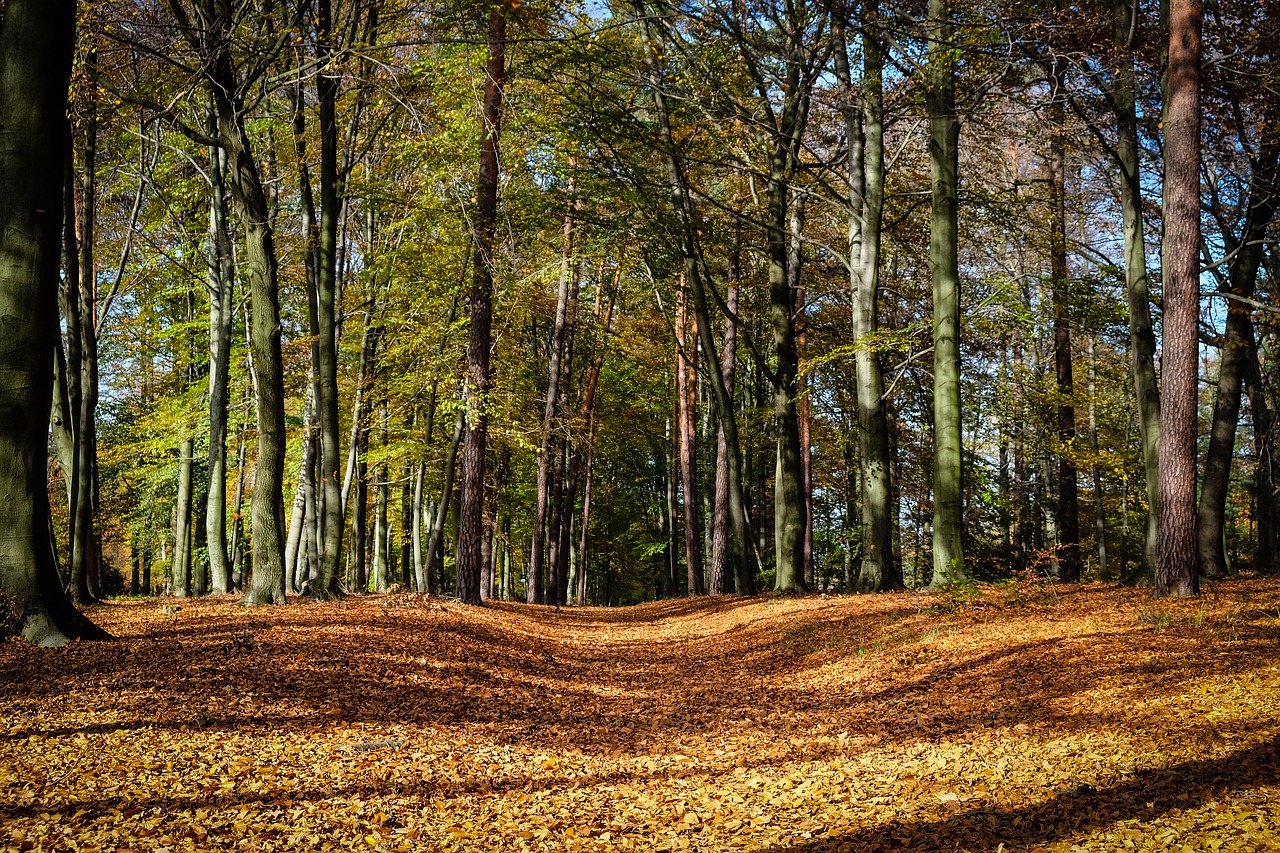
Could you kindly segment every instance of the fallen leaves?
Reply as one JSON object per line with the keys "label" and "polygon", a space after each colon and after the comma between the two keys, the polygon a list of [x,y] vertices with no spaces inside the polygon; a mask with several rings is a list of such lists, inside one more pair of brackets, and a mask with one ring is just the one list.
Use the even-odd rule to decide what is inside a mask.
{"label": "fallen leaves", "polygon": [[362,850],[366,851],[577,850],[819,851],[832,850],[1263,850],[1276,848],[1280,717],[1280,586],[1271,581],[1232,581],[1197,602],[1150,602],[1143,593],[1099,586],[1066,588],[1052,601],[1027,595],[994,606],[938,608],[918,594],[831,598],[675,601],[622,610],[552,610],[505,604],[475,610],[404,594],[259,610],[231,607],[230,599],[182,602],[180,611],[134,602],[99,607],[92,614],[121,640],[43,651],[10,641],[0,651],[0,850]]}

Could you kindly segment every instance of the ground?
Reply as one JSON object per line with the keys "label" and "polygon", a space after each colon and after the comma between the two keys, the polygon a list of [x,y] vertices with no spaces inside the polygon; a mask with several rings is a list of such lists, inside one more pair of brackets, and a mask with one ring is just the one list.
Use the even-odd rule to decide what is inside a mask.
{"label": "ground", "polygon": [[929,595],[679,600],[614,610],[495,604],[479,609],[410,595],[349,597],[341,602],[252,609],[234,606],[233,599],[128,601],[96,607],[89,614],[119,639],[44,651],[12,639],[0,644],[0,850],[90,851],[289,850],[433,851],[528,850],[870,851],[881,850],[1274,850],[1280,840],[1280,582],[1250,579],[1215,584],[1196,600],[1152,601],[1145,592],[1100,585],[1055,587],[1028,580],[1018,584]]}

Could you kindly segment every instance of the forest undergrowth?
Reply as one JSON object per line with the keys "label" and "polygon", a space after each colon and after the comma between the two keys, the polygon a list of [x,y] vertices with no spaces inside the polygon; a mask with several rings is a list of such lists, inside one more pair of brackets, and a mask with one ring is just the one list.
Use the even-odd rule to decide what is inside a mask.
{"label": "forest undergrowth", "polygon": [[476,609],[413,595],[352,596],[335,603],[244,609],[230,599],[125,601],[94,607],[89,614],[119,639],[44,651],[13,640],[0,644],[0,851],[358,850],[363,851],[641,851],[1270,850],[1280,848],[1280,588],[1274,579],[1214,583],[1199,600],[1154,601],[1144,592],[1104,585],[1048,586],[1030,581],[998,587],[876,596],[676,600],[623,609],[554,609],[499,603]]}

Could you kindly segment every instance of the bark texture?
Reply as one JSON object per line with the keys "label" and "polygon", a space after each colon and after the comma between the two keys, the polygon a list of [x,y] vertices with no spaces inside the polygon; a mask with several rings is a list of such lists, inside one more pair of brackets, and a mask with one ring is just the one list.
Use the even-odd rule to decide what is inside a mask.
{"label": "bark texture", "polygon": [[47,443],[52,400],[61,236],[66,107],[74,35],[75,3],[68,0],[7,0],[0,25],[0,496],[0,588],[9,603],[8,628],[41,647],[63,645],[70,637],[97,638],[106,635],[73,608],[61,586],[53,546],[48,497]]}
{"label": "bark texture", "polygon": [[959,124],[956,114],[955,91],[955,52],[949,0],[930,0],[928,8],[928,82],[926,101],[929,118],[929,145],[932,191],[932,207],[929,258],[934,304],[933,332],[934,354],[934,443],[933,586],[959,581],[967,576],[962,545],[962,513],[963,509],[959,342],[960,329],[957,215],[957,181]]}
{"label": "bark texture", "polygon": [[1167,106],[1165,120],[1165,179],[1163,261],[1164,296],[1158,534],[1158,557],[1154,588],[1157,596],[1184,596],[1198,594],[1196,526],[1196,490],[1197,426],[1200,205],[1199,185],[1201,24],[1202,14],[1200,0],[1170,0]]}
{"label": "bark texture", "polygon": [[488,36],[488,57],[483,106],[481,160],[477,190],[477,204],[473,227],[474,271],[470,295],[470,335],[467,353],[467,373],[470,395],[467,427],[462,464],[462,499],[457,577],[457,594],[464,603],[481,604],[480,596],[487,432],[487,396],[490,385],[490,361],[495,230],[498,200],[499,148],[506,66],[505,57],[507,20],[505,7],[499,4],[491,9]]}

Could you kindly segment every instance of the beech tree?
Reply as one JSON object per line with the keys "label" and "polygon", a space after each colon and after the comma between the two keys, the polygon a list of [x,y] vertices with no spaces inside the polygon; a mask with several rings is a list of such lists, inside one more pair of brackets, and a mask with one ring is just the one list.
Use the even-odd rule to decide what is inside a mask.
{"label": "beech tree", "polygon": [[47,440],[52,399],[63,203],[67,92],[74,40],[76,4],[71,1],[10,0],[0,12],[0,176],[0,316],[4,317],[0,348],[0,492],[5,495],[0,516],[0,589],[6,600],[6,621],[28,641],[43,646],[63,645],[69,638],[97,638],[105,635],[73,608],[61,586],[53,544],[48,493]]}
{"label": "beech tree", "polygon": [[949,0],[930,0],[926,25],[928,45],[926,98],[929,118],[930,175],[932,186],[929,264],[933,293],[934,417],[934,455],[933,586],[940,586],[967,578],[962,545],[963,508],[960,379],[960,288],[958,264],[957,186],[959,119],[956,113],[955,82],[956,53]]}

